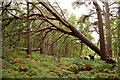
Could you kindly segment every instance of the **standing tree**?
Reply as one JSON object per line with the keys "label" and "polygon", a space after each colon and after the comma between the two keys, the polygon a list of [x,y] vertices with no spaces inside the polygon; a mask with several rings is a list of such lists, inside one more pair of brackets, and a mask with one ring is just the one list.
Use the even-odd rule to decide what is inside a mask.
{"label": "standing tree", "polygon": [[107,40],[106,45],[106,50],[107,48],[106,54],[110,56],[111,58],[112,56],[112,45],[111,36],[110,32],[111,32],[110,24],[109,15],[110,15],[109,11],[109,7],[108,2],[103,2],[105,7],[105,11],[107,12],[104,12],[105,17],[106,29],[106,42]]}
{"label": "standing tree", "polygon": [[[103,9],[105,17],[106,31],[106,40],[107,44],[105,46],[105,42],[104,33],[103,26],[104,26],[102,18],[102,11],[99,5],[96,0],[93,2],[93,3],[97,12],[98,22],[97,21],[98,26],[98,30],[99,34],[98,32],[100,39],[100,50],[101,58],[102,60],[106,60],[107,56],[110,57],[112,57],[112,45],[111,36],[110,32],[111,34],[110,25],[110,20],[109,19],[110,15],[108,2],[104,1],[100,1],[104,4],[105,8],[105,12]],[[73,3],[74,6],[78,6],[86,4],[84,5],[90,5],[91,3],[92,2],[87,2],[90,4],[88,4],[84,2],[80,2],[79,0],[75,0],[77,1]],[[86,15],[88,16],[84,16],[84,21],[83,19],[84,22],[85,18],[89,17],[91,15]],[[114,3],[114,2],[110,4],[111,5],[115,4]],[[107,53],[106,51],[105,47],[106,49],[107,47]]]}
{"label": "standing tree", "polygon": [[[27,37],[27,54],[31,54],[31,44],[30,31],[30,20],[27,20],[27,32],[28,30]],[[27,17],[28,17],[30,12],[29,9],[29,0],[26,0],[27,4]]]}
{"label": "standing tree", "polygon": [[107,57],[105,47],[105,42],[104,35],[103,26],[103,22],[102,18],[101,11],[100,7],[97,2],[93,2],[93,3],[95,7],[97,12],[98,22],[98,26],[100,39],[100,50],[101,58],[102,60],[106,60]]}

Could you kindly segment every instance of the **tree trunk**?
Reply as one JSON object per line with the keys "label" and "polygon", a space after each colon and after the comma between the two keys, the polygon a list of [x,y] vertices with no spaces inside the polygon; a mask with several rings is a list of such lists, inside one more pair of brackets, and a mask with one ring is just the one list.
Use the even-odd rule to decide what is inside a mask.
{"label": "tree trunk", "polygon": [[49,37],[48,35],[47,44],[47,54],[49,55],[50,54],[49,45]]}
{"label": "tree trunk", "polygon": [[[120,63],[119,65],[120,61],[120,0],[118,6],[119,6],[118,9],[118,14],[119,18],[118,19],[118,50],[119,48],[118,55],[118,66],[119,66],[117,70],[117,73],[119,73],[120,73]],[[118,74],[119,76],[117,77],[120,77],[120,75]]]}
{"label": "tree trunk", "polygon": [[81,45],[79,57],[82,53],[83,47],[83,43],[81,41]]}
{"label": "tree trunk", "polygon": [[101,12],[100,6],[96,3],[98,2],[93,2],[93,3],[95,7],[97,12],[98,22],[99,35],[100,39],[100,50],[101,58],[102,60],[106,60],[107,57],[105,48],[105,44],[104,35],[103,26],[103,22]]}
{"label": "tree trunk", "polygon": [[[27,43],[27,54],[31,54],[31,49],[30,36],[30,23],[28,19],[27,26],[27,32],[28,30],[27,39],[28,42]],[[27,0],[27,16],[29,16],[29,0]]]}
{"label": "tree trunk", "polygon": [[44,54],[44,45],[45,44],[41,43],[40,52],[40,54]]}
{"label": "tree trunk", "polygon": [[64,56],[66,56],[68,52],[68,43],[65,44],[64,52]]}
{"label": "tree trunk", "polygon": [[51,50],[51,55],[54,56],[55,55],[54,52],[54,43],[53,45],[54,40],[54,36],[55,32],[51,33],[53,34],[51,37],[51,46],[50,44]]}
{"label": "tree trunk", "polygon": [[114,46],[114,57],[117,57],[117,41],[115,41]]}
{"label": "tree trunk", "polygon": [[105,12],[105,16],[106,30],[106,39],[107,43],[106,41],[106,48],[107,50],[106,54],[110,56],[111,58],[112,56],[112,46],[111,37],[110,30],[111,32],[110,26],[109,15],[109,11],[108,2],[104,2],[106,13]]}
{"label": "tree trunk", "polygon": [[87,56],[88,50],[88,45],[87,47],[85,55],[86,54]]}

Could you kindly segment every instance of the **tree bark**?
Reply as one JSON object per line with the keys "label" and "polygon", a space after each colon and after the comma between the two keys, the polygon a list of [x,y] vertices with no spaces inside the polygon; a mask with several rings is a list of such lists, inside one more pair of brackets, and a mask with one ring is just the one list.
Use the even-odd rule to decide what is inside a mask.
{"label": "tree bark", "polygon": [[111,33],[110,24],[109,15],[109,11],[108,2],[104,2],[106,13],[105,12],[105,16],[106,30],[106,42],[107,40],[106,45],[106,50],[107,48],[106,54],[110,56],[111,58],[112,56],[112,45],[111,36],[110,31]]}
{"label": "tree bark", "polygon": [[103,22],[101,12],[100,6],[96,3],[98,2],[93,2],[93,3],[95,7],[97,12],[98,22],[99,35],[100,39],[100,50],[101,60],[106,60],[107,57],[105,47],[105,42],[104,35],[103,26]]}
{"label": "tree bark", "polygon": [[[31,54],[31,49],[30,36],[30,23],[28,19],[27,26],[27,32],[28,30],[27,39],[28,42],[27,43],[27,54]],[[29,0],[27,0],[27,16],[29,16]]]}

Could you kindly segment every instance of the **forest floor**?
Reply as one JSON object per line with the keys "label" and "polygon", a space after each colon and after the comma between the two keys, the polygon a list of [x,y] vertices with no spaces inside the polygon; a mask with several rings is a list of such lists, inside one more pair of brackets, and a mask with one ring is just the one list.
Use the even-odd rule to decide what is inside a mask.
{"label": "forest floor", "polygon": [[32,54],[31,55],[27,55],[26,52],[22,51],[3,51],[2,58],[2,78],[77,78],[75,79],[84,78],[117,78],[118,74],[117,73],[117,67],[116,67],[112,69],[112,64],[108,64],[104,62],[99,59],[95,59],[95,61],[87,60],[83,60],[78,57],[69,58],[67,57],[61,58],[60,61],[56,58],[55,61],[52,56],[44,55],[39,54],[41,53],[36,52],[32,52]]}

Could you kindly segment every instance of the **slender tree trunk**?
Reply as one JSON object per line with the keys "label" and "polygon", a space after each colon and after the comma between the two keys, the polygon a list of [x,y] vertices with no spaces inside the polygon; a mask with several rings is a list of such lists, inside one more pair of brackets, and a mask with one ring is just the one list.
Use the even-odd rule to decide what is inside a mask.
{"label": "slender tree trunk", "polygon": [[45,53],[44,48],[44,44],[45,46],[43,38],[44,37],[44,33],[43,31],[41,35],[40,48],[40,54],[44,54]]}
{"label": "slender tree trunk", "polygon": [[50,44],[51,50],[51,55],[54,56],[55,55],[54,52],[54,44],[52,44],[54,41],[54,36],[55,32],[51,33],[53,34],[51,38],[51,46]]}
{"label": "slender tree trunk", "polygon": [[106,60],[107,57],[105,47],[105,42],[104,35],[103,26],[103,22],[101,12],[100,6],[96,3],[98,2],[93,2],[93,3],[95,7],[97,12],[98,22],[99,35],[100,39],[100,50],[101,60]]}
{"label": "slender tree trunk", "polygon": [[47,54],[49,55],[50,54],[49,47],[49,37],[48,35],[47,44]]}
{"label": "slender tree trunk", "polygon": [[114,57],[117,57],[117,42],[115,40],[114,47]]}
{"label": "slender tree trunk", "polygon": [[82,54],[83,44],[81,41],[81,47],[79,56]]}
{"label": "slender tree trunk", "polygon": [[65,56],[65,49],[66,48],[62,49],[63,54],[62,54],[64,58]]}
{"label": "slender tree trunk", "polygon": [[87,45],[86,54],[87,56],[88,51],[88,47]]}
{"label": "slender tree trunk", "polygon": [[[30,23],[28,19],[27,26],[27,32],[28,30],[27,39],[28,42],[27,43],[27,54],[31,54],[31,49],[30,36]],[[29,0],[27,0],[27,16],[29,16]]]}
{"label": "slender tree trunk", "polygon": [[118,51],[119,63],[120,61],[120,1],[119,1],[118,14],[119,18],[118,19],[118,47],[119,51]]}
{"label": "slender tree trunk", "polygon": [[51,44],[51,55],[54,56],[54,51],[53,44]]}
{"label": "slender tree trunk", "polygon": [[65,48],[62,48],[62,57],[65,57]]}
{"label": "slender tree trunk", "polygon": [[107,43],[106,41],[106,46],[107,52],[105,53],[111,57],[112,57],[112,47],[111,36],[110,31],[111,31],[110,27],[109,14],[109,9],[108,2],[104,2],[105,7],[106,11],[105,15],[106,29],[106,39]]}
{"label": "slender tree trunk", "polygon": [[64,56],[66,56],[68,52],[68,43],[66,43],[65,46],[64,52]]}

